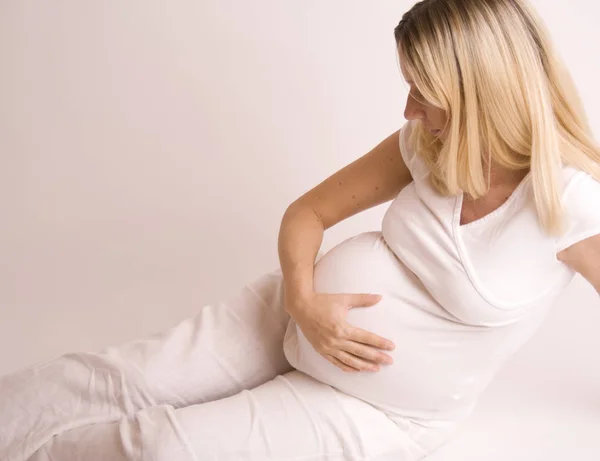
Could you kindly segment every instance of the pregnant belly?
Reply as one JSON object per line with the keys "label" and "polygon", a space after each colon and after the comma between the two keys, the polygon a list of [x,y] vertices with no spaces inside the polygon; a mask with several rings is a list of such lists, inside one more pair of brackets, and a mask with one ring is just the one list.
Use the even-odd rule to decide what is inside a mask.
{"label": "pregnant belly", "polygon": [[295,368],[346,393],[365,400],[389,414],[424,419],[456,420],[464,418],[471,412],[476,396],[485,386],[495,369],[494,363],[501,359],[494,351],[495,333],[455,322],[430,295],[418,279],[396,257],[386,244],[380,232],[366,232],[341,243],[324,255],[315,265],[314,284],[316,292],[337,293],[377,293],[384,297],[373,307],[350,308],[347,319],[350,324],[373,332],[394,342],[397,347],[392,351],[386,351],[395,361],[390,365],[382,364],[379,372],[350,373],[342,371],[316,352],[293,321],[288,325],[284,345],[285,356]]}

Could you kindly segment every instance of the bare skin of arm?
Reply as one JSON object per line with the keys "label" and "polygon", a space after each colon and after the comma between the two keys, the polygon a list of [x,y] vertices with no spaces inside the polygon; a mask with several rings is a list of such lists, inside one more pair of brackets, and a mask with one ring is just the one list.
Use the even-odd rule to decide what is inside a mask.
{"label": "bare skin of arm", "polygon": [[376,304],[381,298],[374,294],[349,294],[329,295],[315,293],[313,287],[314,264],[323,240],[325,230],[360,212],[393,199],[412,179],[400,153],[398,130],[382,141],[369,152],[343,168],[294,201],[287,209],[282,219],[278,243],[279,258],[284,279],[285,297],[285,308],[296,321],[315,349],[331,362],[345,371],[377,370],[373,363],[389,363],[392,358],[377,349],[393,349],[393,343],[368,331],[353,327],[344,321],[347,308]]}
{"label": "bare skin of arm", "polygon": [[335,173],[294,201],[287,209],[282,220],[279,234],[278,245],[279,258],[288,292],[295,296],[301,296],[312,291],[313,266],[323,240],[324,231],[338,223],[358,213],[393,199],[412,179],[400,153],[398,138],[399,134],[397,130],[381,142],[369,152]]}

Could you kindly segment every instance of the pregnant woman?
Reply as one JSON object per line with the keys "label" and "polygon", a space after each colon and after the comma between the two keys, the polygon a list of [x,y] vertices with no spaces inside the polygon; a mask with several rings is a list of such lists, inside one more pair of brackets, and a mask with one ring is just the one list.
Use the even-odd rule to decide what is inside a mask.
{"label": "pregnant woman", "polygon": [[[471,413],[480,395],[505,361],[533,335],[556,297],[578,271],[600,292],[600,148],[595,144],[575,90],[540,21],[526,0],[423,0],[407,11],[394,31],[402,75],[411,87],[404,114],[408,122],[367,153],[293,202],[283,216],[279,238],[280,268],[256,279],[216,305],[204,305],[197,315],[156,336],[93,353],[71,353],[0,378],[0,459],[7,461],[114,461],[137,460],[184,461],[290,460],[299,461],[404,461],[421,459],[445,442]],[[319,253],[324,231],[354,214],[391,200],[379,232],[367,232],[344,241],[325,254]]]}

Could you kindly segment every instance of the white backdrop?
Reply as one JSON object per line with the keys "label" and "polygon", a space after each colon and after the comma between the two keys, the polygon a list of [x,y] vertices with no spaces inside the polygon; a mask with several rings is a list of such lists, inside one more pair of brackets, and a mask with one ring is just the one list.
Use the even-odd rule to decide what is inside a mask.
{"label": "white backdrop", "polygon": [[[289,203],[332,173],[363,154],[405,122],[402,116],[407,89],[398,69],[392,30],[413,1],[283,0],[62,1],[0,0],[0,349],[0,374],[73,350],[95,350],[164,329],[277,265],[277,235],[281,216]],[[517,385],[521,396],[532,401],[592,409],[600,426],[600,338],[600,301],[591,287],[578,277],[562,297],[543,328],[497,379]],[[532,1],[542,15],[580,90],[595,134],[600,135],[600,116],[598,3],[592,0],[538,1]],[[378,229],[387,203],[352,218],[327,231],[323,250],[358,232]],[[511,412],[511,396],[498,391],[499,410]],[[523,380],[513,380],[521,370],[530,372]]]}

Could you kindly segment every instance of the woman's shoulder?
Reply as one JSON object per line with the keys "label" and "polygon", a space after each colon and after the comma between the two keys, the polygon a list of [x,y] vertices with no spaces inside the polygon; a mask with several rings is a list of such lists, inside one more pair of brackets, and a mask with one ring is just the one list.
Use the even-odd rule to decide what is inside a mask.
{"label": "woman's shoulder", "polygon": [[413,180],[418,181],[424,178],[428,174],[428,170],[423,160],[417,153],[418,147],[416,138],[413,136],[415,127],[418,122],[417,120],[412,120],[404,123],[400,129],[399,136],[399,146],[403,160],[410,172]]}
{"label": "woman's shoulder", "polygon": [[600,181],[587,172],[573,165],[563,164],[559,174],[559,178],[561,194],[561,199],[565,200],[573,193],[581,195],[588,191],[587,188],[591,187],[592,190],[600,186]]}
{"label": "woman's shoulder", "polygon": [[410,140],[415,125],[415,121],[406,121],[401,127],[399,133],[399,145],[402,156],[405,163],[410,167],[414,159],[416,150],[413,145],[411,138]]}
{"label": "woman's shoulder", "polygon": [[566,226],[564,234],[557,240],[557,250],[560,251],[577,242],[600,232],[600,180],[587,172],[571,165],[564,165],[560,172],[561,187],[560,198],[566,219]]}

